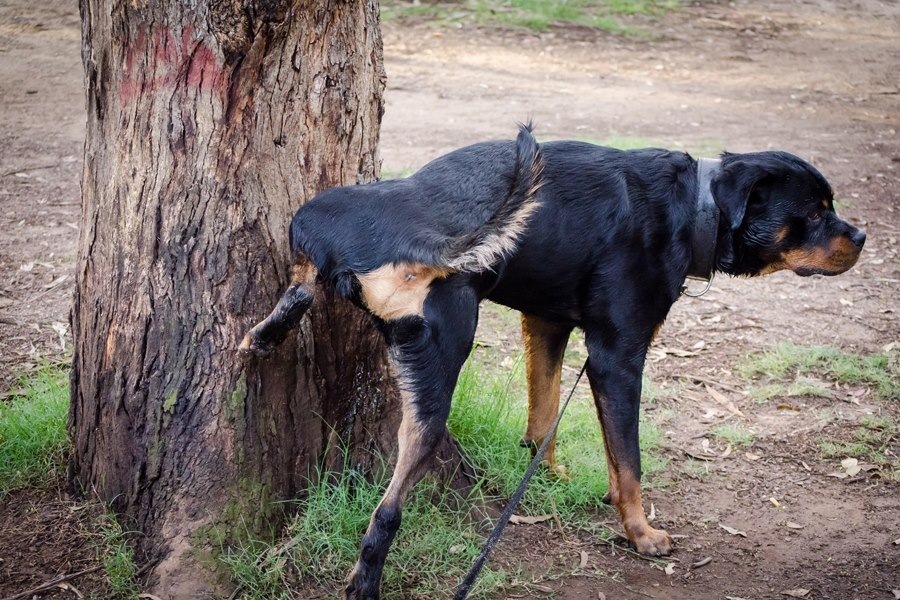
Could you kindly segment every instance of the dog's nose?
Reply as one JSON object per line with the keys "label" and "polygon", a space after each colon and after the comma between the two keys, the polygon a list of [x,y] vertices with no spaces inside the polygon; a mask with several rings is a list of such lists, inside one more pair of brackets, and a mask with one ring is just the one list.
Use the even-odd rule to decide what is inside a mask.
{"label": "dog's nose", "polygon": [[856,230],[856,232],[851,236],[851,240],[857,248],[862,249],[866,239],[866,233],[861,230]]}

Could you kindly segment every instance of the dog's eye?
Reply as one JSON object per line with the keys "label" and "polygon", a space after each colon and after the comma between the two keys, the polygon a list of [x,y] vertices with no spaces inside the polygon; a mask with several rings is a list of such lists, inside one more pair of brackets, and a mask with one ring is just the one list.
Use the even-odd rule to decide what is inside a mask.
{"label": "dog's eye", "polygon": [[822,218],[822,214],[821,210],[817,209],[815,209],[810,212],[808,216],[808,219],[813,222],[817,222],[821,220]]}

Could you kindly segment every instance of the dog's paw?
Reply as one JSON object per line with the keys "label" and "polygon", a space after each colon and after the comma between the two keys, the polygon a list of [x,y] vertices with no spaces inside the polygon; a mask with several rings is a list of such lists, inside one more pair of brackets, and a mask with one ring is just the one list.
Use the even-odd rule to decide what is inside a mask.
{"label": "dog's paw", "polygon": [[635,535],[631,541],[634,545],[638,553],[648,556],[665,556],[671,554],[674,547],[674,543],[671,537],[665,530],[659,530],[648,527],[644,527],[639,535]]}
{"label": "dog's paw", "polygon": [[342,597],[345,600],[379,600],[379,593],[377,590],[373,591],[365,591],[365,586],[356,582],[358,578],[351,574],[349,581],[343,592]]}
{"label": "dog's paw", "polygon": [[545,469],[547,474],[550,476],[565,482],[571,481],[572,477],[565,465],[553,463],[552,465],[549,461],[545,460],[541,462],[541,467]]}
{"label": "dog's paw", "polygon": [[244,337],[238,348],[238,352],[243,355],[254,355],[258,357],[265,357],[272,353],[273,348],[271,344],[268,344],[256,338],[251,330]]}

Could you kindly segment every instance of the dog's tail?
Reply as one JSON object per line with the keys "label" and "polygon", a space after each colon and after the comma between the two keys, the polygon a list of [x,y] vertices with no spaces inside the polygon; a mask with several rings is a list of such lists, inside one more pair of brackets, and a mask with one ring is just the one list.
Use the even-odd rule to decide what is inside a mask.
{"label": "dog's tail", "polygon": [[529,217],[538,208],[537,193],[543,183],[542,177],[543,165],[540,147],[532,134],[532,123],[520,125],[516,143],[516,161],[513,184],[508,195],[487,221],[474,231],[454,239],[443,251],[441,265],[458,272],[480,272],[494,269],[499,262],[513,252],[519,239],[526,230]]}

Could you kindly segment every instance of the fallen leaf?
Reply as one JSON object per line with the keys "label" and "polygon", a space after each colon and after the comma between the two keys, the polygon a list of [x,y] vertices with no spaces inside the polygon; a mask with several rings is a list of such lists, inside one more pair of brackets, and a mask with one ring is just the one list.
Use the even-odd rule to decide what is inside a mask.
{"label": "fallen leaf", "polygon": [[776,408],[778,409],[785,410],[789,410],[797,412],[799,412],[802,410],[800,408],[791,404],[785,403],[779,403]]}
{"label": "fallen leaf", "polygon": [[841,465],[846,471],[848,476],[853,476],[859,473],[862,468],[859,464],[857,458],[847,458],[841,461]]}
{"label": "fallen leaf", "polygon": [[720,458],[727,458],[732,452],[732,446],[729,444],[726,449],[720,456]]}
{"label": "fallen leaf", "polygon": [[811,467],[806,463],[804,461],[800,461],[802,466],[804,467],[806,471],[811,471]]}
{"label": "fallen leaf", "polygon": [[664,570],[666,575],[669,576],[673,575],[675,571],[675,566],[673,562],[669,562],[666,566]]}
{"label": "fallen leaf", "polygon": [[32,262],[31,262],[20,265],[18,270],[24,272],[28,272],[32,271],[36,263]]}
{"label": "fallen leaf", "polygon": [[895,600],[900,600],[900,590],[892,590],[893,595]]}
{"label": "fallen leaf", "polygon": [[852,301],[851,301],[843,298],[839,299],[840,304],[844,305],[845,306],[853,306],[853,302]]}
{"label": "fallen leaf", "polygon": [[161,598],[155,595],[148,593],[142,593],[137,595],[138,600],[139,599],[154,600],[161,600]]}
{"label": "fallen leaf", "polygon": [[786,524],[787,527],[793,529],[802,529],[806,526],[800,524],[789,521]]}
{"label": "fallen leaf", "polygon": [[454,545],[449,548],[449,553],[453,554],[457,554],[461,552],[465,549],[465,545]]}
{"label": "fallen leaf", "polygon": [[900,546],[900,538],[897,539],[893,541],[893,545],[896,545]]}
{"label": "fallen leaf", "polygon": [[743,418],[747,417],[725,396],[720,392],[707,384],[704,384],[707,392],[713,399],[734,414]]}
{"label": "fallen leaf", "polygon": [[720,524],[720,527],[730,534],[732,535],[736,535],[747,538],[747,534],[744,532],[728,526]]}
{"label": "fallen leaf", "polygon": [[655,506],[651,501],[651,507],[650,512],[647,517],[648,521],[652,521],[655,520],[656,516],[655,510]]}
{"label": "fallen leaf", "polygon": [[705,566],[711,563],[713,559],[711,557],[707,557],[699,561],[692,563],[692,568],[700,568]]}
{"label": "fallen leaf", "polygon": [[606,595],[602,592],[598,592],[598,597],[597,595],[598,600],[607,600],[606,597]]}
{"label": "fallen leaf", "polygon": [[588,562],[588,554],[586,551],[582,550],[580,552],[580,562],[579,566],[582,570],[583,569],[587,566]]}
{"label": "fallen leaf", "polygon": [[773,505],[774,506],[777,508],[781,506],[780,502],[775,498],[773,497],[772,496],[769,500]]}
{"label": "fallen leaf", "polygon": [[755,461],[760,460],[761,456],[748,452],[746,452],[744,456],[748,461]]}
{"label": "fallen leaf", "polygon": [[525,524],[530,525],[539,523],[553,519],[552,515],[546,514],[548,515],[529,516],[511,515],[509,522],[515,524]]}
{"label": "fallen leaf", "polygon": [[798,588],[793,590],[783,591],[782,594],[785,595],[798,598],[804,598],[809,594],[809,590],[801,588]]}
{"label": "fallen leaf", "polygon": [[841,479],[849,477],[848,476],[846,472],[831,472],[833,473],[829,473],[825,476],[837,478]]}

